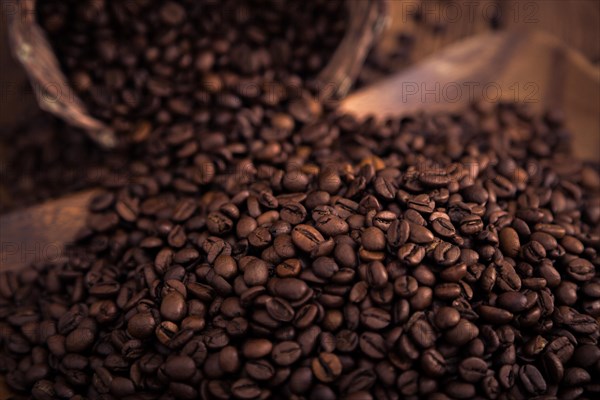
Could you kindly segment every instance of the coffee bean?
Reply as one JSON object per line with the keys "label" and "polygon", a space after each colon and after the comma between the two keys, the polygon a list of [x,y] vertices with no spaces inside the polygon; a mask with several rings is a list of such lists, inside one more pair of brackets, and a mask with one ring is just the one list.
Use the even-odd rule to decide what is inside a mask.
{"label": "coffee bean", "polygon": [[325,240],[321,234],[316,229],[311,226],[307,225],[296,225],[292,231],[292,240],[294,244],[300,249],[306,252],[310,252],[317,248],[317,246],[321,244]]}
{"label": "coffee bean", "polygon": [[277,298],[269,298],[265,304],[267,311],[272,318],[278,321],[286,322],[290,322],[294,317],[294,311],[292,307],[285,300]]}
{"label": "coffee bean", "polygon": [[331,353],[323,352],[313,359],[311,363],[311,368],[315,377],[320,381],[325,383],[332,382],[339,377],[342,372],[342,365],[339,359],[335,354]]}
{"label": "coffee bean", "polygon": [[383,250],[385,247],[386,241],[384,233],[379,228],[375,227],[370,227],[365,230],[362,234],[361,238],[361,242],[364,248],[368,250],[373,251]]}
{"label": "coffee bean", "polygon": [[305,282],[298,279],[292,278],[282,278],[284,279],[279,279],[274,283],[273,288],[274,292],[278,295],[288,300],[295,301],[299,300],[309,293],[309,289]]}
{"label": "coffee bean", "polygon": [[456,346],[460,346],[465,344],[476,337],[479,333],[479,329],[473,324],[467,320],[461,319],[457,325],[447,331],[444,336],[447,341],[452,344]]}
{"label": "coffee bean", "polygon": [[365,332],[360,336],[359,341],[359,346],[362,352],[369,357],[375,359],[381,359],[385,357],[386,353],[386,348],[384,338],[380,335],[376,333],[370,332]]}
{"label": "coffee bean", "polygon": [[245,268],[243,277],[245,283],[249,286],[256,286],[263,285],[267,282],[269,273],[269,269],[266,263],[259,259],[253,259]]}
{"label": "coffee bean", "polygon": [[178,321],[182,319],[186,314],[187,310],[184,297],[178,292],[174,291],[166,295],[162,300],[160,310],[161,315],[164,319],[172,321]]}
{"label": "coffee bean", "polygon": [[172,356],[166,360],[166,362],[164,365],[164,370],[165,374],[171,378],[178,381],[183,381],[190,378],[194,374],[196,370],[196,366],[192,358],[188,356]]}
{"label": "coffee bean", "polygon": [[433,349],[427,349],[421,357],[421,366],[426,374],[433,377],[443,376],[446,371],[446,362],[444,358],[437,350]]}
{"label": "coffee bean", "polygon": [[256,359],[264,357],[270,353],[274,344],[265,339],[252,339],[247,341],[246,341],[242,347],[243,355],[247,358]]}
{"label": "coffee bean", "polygon": [[517,232],[513,228],[509,227],[504,227],[500,232],[499,239],[501,248],[504,254],[509,257],[516,257],[519,251],[520,247],[520,240]]}
{"label": "coffee bean", "polygon": [[65,347],[67,352],[82,352],[89,348],[93,344],[95,336],[94,332],[90,329],[83,328],[79,328],[72,331],[66,336],[65,341]]}
{"label": "coffee bean", "polygon": [[231,387],[231,392],[235,398],[242,399],[254,399],[261,395],[261,391],[257,384],[250,379],[242,378],[233,383]]}
{"label": "coffee bean", "polygon": [[410,224],[410,229],[409,240],[417,244],[424,244],[429,243],[433,241],[434,237],[431,231],[424,227],[420,225],[414,224]]}
{"label": "coffee bean", "polygon": [[119,397],[123,397],[134,394],[135,390],[135,386],[131,380],[123,377],[114,377],[110,384],[110,391],[114,396]]}
{"label": "coffee bean", "polygon": [[498,272],[496,282],[499,288],[506,291],[516,291],[520,289],[522,284],[521,280],[519,276],[512,265],[505,261],[502,261],[497,270]]}
{"label": "coffee bean", "polygon": [[248,360],[245,365],[244,369],[248,374],[251,377],[256,380],[263,381],[271,379],[275,374],[275,369],[268,361],[264,360]]}
{"label": "coffee bean", "polygon": [[387,271],[382,263],[378,261],[374,261],[367,266],[366,277],[367,282],[370,287],[379,288],[385,287],[388,282],[388,275]]}
{"label": "coffee bean", "polygon": [[391,317],[389,313],[384,310],[377,308],[372,308],[366,309],[361,312],[361,320],[362,324],[371,329],[376,330],[382,329],[388,326],[391,321]]}
{"label": "coffee bean", "polygon": [[301,357],[302,353],[300,345],[298,343],[291,341],[285,341],[275,345],[272,351],[271,356],[274,362],[278,365],[284,366],[288,366],[294,363]]}
{"label": "coffee bean", "polygon": [[459,323],[460,319],[460,313],[456,309],[449,307],[442,307],[437,310],[435,317],[435,323],[438,328],[443,330],[454,327]]}
{"label": "coffee bean", "polygon": [[534,365],[529,364],[522,366],[519,370],[519,378],[521,383],[527,392],[531,394],[538,394],[546,392],[547,385],[543,377],[538,369]]}
{"label": "coffee bean", "polygon": [[469,357],[462,360],[459,366],[458,370],[460,375],[464,380],[468,382],[475,383],[481,381],[485,377],[488,370],[488,367],[486,363],[483,359],[475,357]]}
{"label": "coffee bean", "polygon": [[566,271],[569,276],[576,281],[587,281],[593,278],[595,274],[595,269],[594,265],[587,260],[580,258],[575,258],[569,262]]}

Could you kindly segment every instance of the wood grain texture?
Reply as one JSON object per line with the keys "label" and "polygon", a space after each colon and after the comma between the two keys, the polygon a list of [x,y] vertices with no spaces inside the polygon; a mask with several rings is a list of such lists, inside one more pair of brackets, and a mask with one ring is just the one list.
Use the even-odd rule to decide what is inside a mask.
{"label": "wood grain texture", "polygon": [[62,256],[66,245],[72,243],[76,235],[85,224],[88,213],[87,207],[96,190],[90,190],[68,196],[32,207],[0,216],[0,269],[3,271],[19,269],[38,262],[54,261]]}

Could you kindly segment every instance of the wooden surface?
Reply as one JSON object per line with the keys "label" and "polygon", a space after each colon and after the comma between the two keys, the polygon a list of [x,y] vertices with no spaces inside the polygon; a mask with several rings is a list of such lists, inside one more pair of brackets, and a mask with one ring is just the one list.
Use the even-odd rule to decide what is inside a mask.
{"label": "wooden surface", "polygon": [[61,256],[66,245],[73,242],[75,236],[84,225],[88,214],[87,207],[95,191],[91,190],[47,202],[39,205],[0,216],[0,263],[2,271],[23,268],[35,262],[51,261]]}

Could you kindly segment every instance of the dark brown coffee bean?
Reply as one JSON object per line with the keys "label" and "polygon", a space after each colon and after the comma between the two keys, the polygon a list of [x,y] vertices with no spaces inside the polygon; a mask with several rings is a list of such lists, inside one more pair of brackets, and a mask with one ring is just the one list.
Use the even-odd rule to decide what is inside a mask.
{"label": "dark brown coffee bean", "polygon": [[503,260],[497,269],[497,276],[496,283],[501,290],[508,291],[518,291],[521,287],[521,280],[519,276],[512,265]]}
{"label": "dark brown coffee bean", "polygon": [[370,332],[365,332],[360,336],[359,341],[359,345],[362,352],[369,357],[375,359],[381,359],[385,357],[386,353],[386,349],[385,342],[384,338],[380,335],[376,333]]}
{"label": "dark brown coffee bean", "polygon": [[279,279],[274,283],[273,288],[274,292],[279,296],[291,301],[295,301],[299,300],[309,293],[309,289],[305,282],[301,280],[293,278],[282,278],[284,279]]}
{"label": "dark brown coffee bean", "polygon": [[367,266],[366,277],[367,282],[370,287],[379,288],[385,287],[388,282],[388,275],[387,271],[382,263],[378,261],[374,261]]}
{"label": "dark brown coffee bean", "polygon": [[235,398],[242,399],[251,399],[258,398],[261,393],[259,386],[253,381],[249,379],[243,378],[234,382],[231,387],[231,392]]}
{"label": "dark brown coffee bean", "polygon": [[467,343],[476,337],[479,333],[479,329],[473,324],[467,320],[461,319],[457,325],[447,331],[444,335],[445,339],[451,344],[457,346],[461,346]]}
{"label": "dark brown coffee bean", "polygon": [[433,233],[423,226],[415,224],[410,224],[410,229],[409,240],[414,243],[419,244],[426,244],[432,242],[434,238]]}
{"label": "dark brown coffee bean", "polygon": [[510,312],[504,309],[496,307],[485,305],[481,305],[477,310],[480,316],[485,320],[490,323],[495,324],[505,324],[509,322],[513,319],[514,315]]}
{"label": "dark brown coffee bean", "polygon": [[135,386],[131,380],[123,377],[114,377],[110,384],[110,392],[115,396],[121,398],[135,393]]}
{"label": "dark brown coffee bean", "polygon": [[437,218],[432,221],[432,228],[435,233],[442,237],[447,238],[453,238],[456,234],[456,230],[450,219],[444,218]]}
{"label": "dark brown coffee bean", "polygon": [[65,342],[65,347],[67,352],[82,352],[92,346],[94,341],[95,336],[94,332],[90,329],[82,328],[78,328],[69,333],[66,337]]}
{"label": "dark brown coffee bean", "polygon": [[433,349],[427,349],[421,357],[421,366],[424,372],[428,375],[434,377],[443,376],[446,371],[446,362],[444,358],[437,350]]}
{"label": "dark brown coffee bean", "polygon": [[478,233],[482,230],[484,226],[482,221],[480,217],[476,215],[468,215],[463,218],[460,222],[460,230],[463,234],[468,235],[473,235]]}
{"label": "dark brown coffee bean", "polygon": [[264,360],[248,360],[245,365],[244,369],[248,374],[251,377],[256,380],[263,381],[271,379],[275,374],[275,369],[268,361]]}
{"label": "dark brown coffee bean", "polygon": [[321,234],[316,229],[311,226],[307,225],[297,225],[292,231],[292,239],[294,244],[300,249],[306,252],[310,252],[317,248],[317,246],[321,244],[325,240]]}
{"label": "dark brown coffee bean", "polygon": [[396,248],[405,244],[408,239],[410,235],[410,224],[405,220],[394,220],[391,224],[386,233],[386,238],[389,245]]}
{"label": "dark brown coffee bean", "polygon": [[442,330],[448,329],[453,327],[460,322],[460,314],[455,308],[449,307],[442,307],[437,310],[435,317],[435,323],[438,328]]}
{"label": "dark brown coffee bean", "polygon": [[384,310],[378,308],[369,308],[362,311],[360,316],[362,324],[368,328],[374,330],[379,330],[384,328],[388,326],[391,321],[391,317],[389,313]]}
{"label": "dark brown coffee bean", "polygon": [[301,357],[302,353],[300,345],[298,343],[291,341],[285,341],[275,345],[271,353],[271,356],[274,362],[278,365],[284,366],[288,366],[294,363]]}
{"label": "dark brown coffee bean", "polygon": [[566,271],[569,277],[576,281],[587,281],[593,278],[595,274],[595,269],[594,265],[587,260],[580,258],[575,258],[568,263]]}
{"label": "dark brown coffee bean", "polygon": [[153,335],[156,327],[156,321],[153,315],[149,312],[144,312],[133,315],[128,322],[127,331],[132,337],[140,339],[145,339]]}
{"label": "dark brown coffee bean", "polygon": [[259,259],[253,259],[245,268],[243,278],[244,276],[244,282],[249,286],[258,286],[266,284],[268,279],[269,271],[268,265],[263,261]]}
{"label": "dark brown coffee bean", "polygon": [[522,366],[519,370],[519,379],[521,383],[527,392],[531,394],[541,394],[545,392],[547,388],[547,385],[542,375],[538,369],[534,365],[529,364]]}
{"label": "dark brown coffee bean", "polygon": [[174,321],[178,321],[182,319],[185,315],[187,311],[185,300],[182,294],[176,291],[173,291],[165,296],[162,300],[160,308],[160,312],[162,317],[167,320]]}
{"label": "dark brown coffee bean", "polygon": [[523,293],[519,292],[506,292],[499,295],[497,301],[498,305],[503,308],[511,312],[521,312],[527,309],[528,304],[527,297]]}
{"label": "dark brown coffee bean", "polygon": [[487,375],[488,367],[486,363],[483,359],[475,357],[468,357],[460,362],[458,370],[461,377],[467,382],[474,383],[478,382],[483,379]]}
{"label": "dark brown coffee bean", "polygon": [[506,227],[501,230],[499,235],[500,245],[503,252],[507,257],[516,257],[519,251],[520,247],[520,241],[519,236],[513,228],[509,227]]}
{"label": "dark brown coffee bean", "polygon": [[407,264],[411,266],[416,266],[424,259],[426,252],[424,248],[413,243],[406,243],[400,247],[397,254],[399,259]]}
{"label": "dark brown coffee bean", "polygon": [[254,359],[262,358],[271,353],[273,347],[273,343],[272,343],[265,339],[250,339],[243,344],[242,349],[244,357]]}
{"label": "dark brown coffee bean", "polygon": [[326,383],[332,382],[340,376],[342,372],[342,365],[339,359],[335,354],[323,352],[313,359],[311,363],[311,368],[315,377],[320,381]]}
{"label": "dark brown coffee bean", "polygon": [[278,321],[286,322],[290,322],[294,317],[294,311],[292,307],[285,300],[278,298],[269,298],[265,303],[267,311],[272,318]]}
{"label": "dark brown coffee bean", "polygon": [[194,374],[196,370],[196,366],[192,358],[188,356],[172,356],[166,360],[166,362],[164,365],[164,371],[166,375],[175,380],[179,381],[183,381],[188,379]]}
{"label": "dark brown coffee bean", "polygon": [[319,218],[316,222],[315,227],[322,233],[329,236],[334,236],[347,233],[349,231],[349,227],[346,221],[339,217],[334,215],[327,215]]}

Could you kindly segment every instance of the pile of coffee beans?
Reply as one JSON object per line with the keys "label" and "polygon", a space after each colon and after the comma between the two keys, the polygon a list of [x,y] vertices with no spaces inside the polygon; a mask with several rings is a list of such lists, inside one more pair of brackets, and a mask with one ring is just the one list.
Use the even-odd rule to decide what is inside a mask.
{"label": "pile of coffee beans", "polygon": [[600,176],[598,167],[572,159],[559,112],[537,117],[521,106],[479,104],[460,115],[422,115],[382,121],[360,120],[323,106],[309,96],[282,95],[277,103],[235,108],[229,131],[198,131],[185,124],[177,124],[143,142],[124,179],[107,181],[105,192],[93,200],[86,230],[63,258],[16,273],[0,273],[0,368],[11,388],[37,398],[250,399],[459,399],[596,398],[600,393],[600,275]]}
{"label": "pile of coffee beans", "polygon": [[179,120],[203,120],[203,113],[197,110],[209,110],[214,107],[235,108],[241,103],[251,101],[256,94],[256,86],[284,80],[289,75],[305,80],[316,77],[329,60],[345,33],[347,20],[346,4],[341,0],[285,1],[277,0],[229,0],[225,1],[163,0],[126,1],[118,0],[39,0],[37,4],[38,21],[47,33],[51,44],[75,92],[86,104],[91,114],[110,124],[115,130],[145,137],[148,131],[158,126],[169,125]]}

